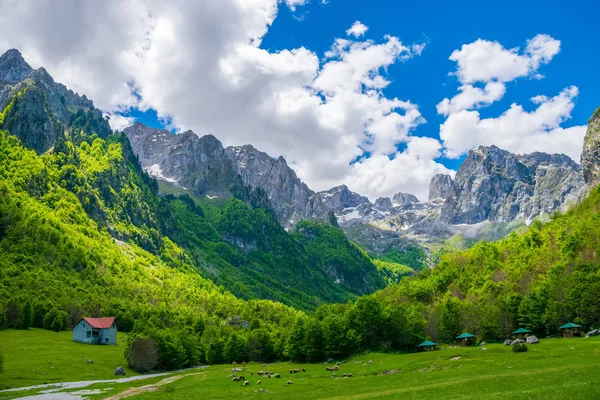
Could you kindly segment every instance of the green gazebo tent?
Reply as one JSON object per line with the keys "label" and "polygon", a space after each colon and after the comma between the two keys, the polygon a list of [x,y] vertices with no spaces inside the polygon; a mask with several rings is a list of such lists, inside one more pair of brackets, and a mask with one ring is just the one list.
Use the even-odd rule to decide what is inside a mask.
{"label": "green gazebo tent", "polygon": [[418,347],[418,351],[426,351],[435,350],[438,343],[427,340],[417,346]]}
{"label": "green gazebo tent", "polygon": [[531,331],[527,329],[523,328],[520,328],[512,332],[513,335],[518,335],[523,336],[528,333],[531,333]]}
{"label": "green gazebo tent", "polygon": [[580,329],[581,327],[582,326],[571,322],[569,322],[564,325],[558,328],[561,330],[563,338],[570,338],[576,336],[581,336]]}
{"label": "green gazebo tent", "polygon": [[465,332],[460,335],[456,337],[456,339],[461,341],[460,344],[464,346],[473,345],[474,343],[475,335],[468,333]]}

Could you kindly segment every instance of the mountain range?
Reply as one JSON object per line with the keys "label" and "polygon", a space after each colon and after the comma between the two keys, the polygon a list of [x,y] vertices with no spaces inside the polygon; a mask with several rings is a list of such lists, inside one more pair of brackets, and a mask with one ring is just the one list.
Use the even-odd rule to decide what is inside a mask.
{"label": "mountain range", "polygon": [[[398,193],[391,198],[379,198],[374,202],[342,185],[326,191],[315,192],[302,182],[282,157],[275,158],[248,145],[225,147],[212,135],[199,136],[191,131],[177,134],[136,123],[124,130],[144,169],[156,178],[197,196],[203,196],[212,199],[229,196],[238,178],[245,186],[262,189],[266,194],[280,224],[290,230],[301,220],[326,220],[332,212],[348,236],[362,247],[381,257],[393,250],[402,251],[407,248],[431,247],[454,237],[474,241],[481,239],[494,240],[506,235],[516,228],[530,224],[536,218],[546,218],[556,211],[564,211],[581,200],[586,192],[586,184],[578,164],[565,155],[538,153],[516,155],[495,146],[482,146],[469,152],[453,179],[450,175],[436,175],[431,179],[429,199],[422,201],[410,193]],[[381,246],[382,237],[386,241],[393,244]]]}
{"label": "mountain range", "polygon": [[[597,182],[599,159],[597,152],[598,112],[591,120],[582,160],[583,168],[567,156],[539,153],[516,155],[493,146],[472,149],[454,176],[438,174],[431,179],[429,198],[424,201],[407,192],[372,201],[343,185],[317,193],[302,182],[282,157],[274,158],[250,145],[226,147],[213,135],[199,136],[190,131],[177,134],[136,123],[119,134],[111,131],[108,121],[90,100],[55,82],[44,68],[32,69],[14,48],[0,57],[0,128],[9,132],[48,162],[62,165],[60,177],[42,175],[39,186],[31,181],[30,195],[41,196],[52,181],[77,195],[87,215],[120,243],[133,243],[152,253],[161,254],[171,239],[186,252],[185,258],[203,276],[244,298],[259,297],[282,301],[303,308],[311,308],[323,301],[343,301],[383,288],[387,279],[395,281],[436,261],[430,254],[449,243],[471,244],[480,239],[496,239],[580,202],[589,186]],[[114,149],[113,159],[104,160],[105,149]],[[102,168],[86,165],[92,159],[104,164]]]}

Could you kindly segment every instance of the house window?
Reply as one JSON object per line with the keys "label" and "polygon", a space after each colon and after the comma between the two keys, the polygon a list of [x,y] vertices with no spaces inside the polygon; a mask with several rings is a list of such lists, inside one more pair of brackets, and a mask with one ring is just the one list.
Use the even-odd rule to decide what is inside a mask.
{"label": "house window", "polygon": [[87,331],[86,334],[86,338],[90,338],[91,336],[91,331]]}

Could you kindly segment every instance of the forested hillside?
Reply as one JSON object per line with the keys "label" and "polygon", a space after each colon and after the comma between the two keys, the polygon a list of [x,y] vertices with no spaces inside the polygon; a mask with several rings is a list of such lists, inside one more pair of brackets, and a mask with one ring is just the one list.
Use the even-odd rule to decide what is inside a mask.
{"label": "forested hillside", "polygon": [[[325,354],[344,354],[364,348],[411,349],[426,338],[451,343],[458,334],[466,331],[476,334],[478,340],[492,341],[506,339],[516,327],[525,327],[542,337],[558,333],[558,327],[569,321],[581,324],[584,328],[598,328],[600,324],[600,265],[597,260],[597,252],[600,247],[600,188],[594,188],[582,204],[562,215],[556,215],[545,225],[536,220],[525,234],[514,234],[499,242],[481,242],[468,250],[444,255],[438,265],[372,295],[362,297],[353,305],[324,305],[300,323],[296,325],[288,343],[296,360],[314,360]],[[348,332],[349,337],[329,334],[333,332]],[[363,310],[358,319],[357,310]]]}

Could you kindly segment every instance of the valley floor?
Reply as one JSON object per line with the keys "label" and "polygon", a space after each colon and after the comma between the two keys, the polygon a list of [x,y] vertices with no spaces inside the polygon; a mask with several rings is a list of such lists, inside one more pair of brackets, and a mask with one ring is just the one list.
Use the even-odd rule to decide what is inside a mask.
{"label": "valley floor", "polygon": [[[395,354],[369,353],[348,359],[336,373],[325,371],[326,365],[281,363],[266,365],[250,363],[243,374],[250,383],[246,388],[239,382],[231,382],[231,365],[218,365],[125,382],[119,381],[95,383],[85,387],[59,389],[65,399],[89,398],[94,399],[119,399],[134,396],[141,399],[191,399],[195,398],[218,399],[245,398],[301,399],[420,399],[424,398],[441,399],[561,399],[600,398],[600,337],[568,339],[543,339],[540,344],[530,345],[527,353],[512,353],[511,348],[496,344],[470,348],[444,348],[438,351],[412,354]],[[0,374],[0,389],[43,383],[42,379],[55,384],[57,378],[66,381],[115,378],[111,372],[124,362],[122,345],[101,347],[81,345],[70,342],[70,334],[33,330],[28,332],[0,331],[0,342],[5,358],[5,371]],[[42,395],[46,388],[20,391],[0,391],[0,399],[27,398],[45,399],[50,397]],[[281,379],[259,377],[250,373],[259,370],[270,370],[281,374]],[[289,374],[290,368],[306,368],[305,373]],[[88,357],[95,357],[94,364],[87,364]],[[352,378],[343,378],[343,373],[352,373]],[[257,379],[262,379],[262,385],[257,385]]]}

